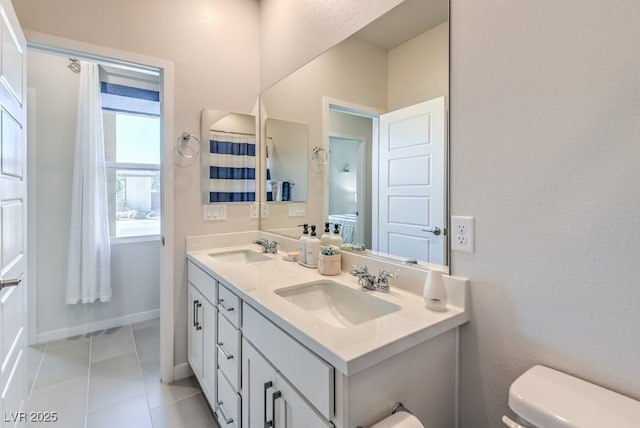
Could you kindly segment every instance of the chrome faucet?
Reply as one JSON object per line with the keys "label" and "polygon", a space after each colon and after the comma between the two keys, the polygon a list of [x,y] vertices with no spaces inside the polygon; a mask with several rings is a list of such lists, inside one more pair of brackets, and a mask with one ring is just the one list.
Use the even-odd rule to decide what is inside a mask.
{"label": "chrome faucet", "polygon": [[267,239],[258,239],[253,241],[253,243],[261,246],[262,248],[262,252],[265,253],[273,254],[277,254],[277,248],[278,242],[274,241],[270,241]]}
{"label": "chrome faucet", "polygon": [[386,270],[381,270],[376,279],[376,276],[369,273],[366,265],[353,265],[354,269],[350,273],[354,276],[358,277],[358,284],[365,289],[387,293],[390,289],[388,282],[388,278],[398,278],[398,274],[385,271]]}
{"label": "chrome faucet", "polygon": [[371,275],[368,271],[367,265],[363,265],[359,266],[354,264],[354,269],[350,271],[351,275],[358,277],[358,284],[362,287],[369,290],[376,290],[376,281],[375,276]]}

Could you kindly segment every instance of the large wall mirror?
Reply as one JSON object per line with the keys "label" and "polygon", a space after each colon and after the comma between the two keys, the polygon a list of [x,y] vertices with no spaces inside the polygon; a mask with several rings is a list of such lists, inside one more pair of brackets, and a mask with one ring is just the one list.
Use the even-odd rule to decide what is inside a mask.
{"label": "large wall mirror", "polygon": [[[363,244],[373,254],[426,264],[448,266],[447,224],[449,57],[449,6],[447,0],[406,0],[380,18],[263,92],[260,105],[261,145],[268,147],[269,121],[274,118],[307,125],[308,133],[306,145],[292,162],[307,169],[306,200],[303,210],[290,208],[288,203],[273,204],[264,197],[260,199],[269,205],[269,215],[260,219],[260,229],[295,237],[299,236],[301,223],[316,224],[321,231],[325,222],[340,224],[344,241]],[[266,171],[267,161],[263,155],[261,169]]]}

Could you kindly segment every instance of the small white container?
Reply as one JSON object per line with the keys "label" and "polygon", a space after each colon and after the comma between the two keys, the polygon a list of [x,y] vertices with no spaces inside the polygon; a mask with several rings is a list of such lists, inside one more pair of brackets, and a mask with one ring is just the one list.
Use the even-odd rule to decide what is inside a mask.
{"label": "small white container", "polygon": [[441,271],[434,269],[429,269],[429,271],[424,286],[423,295],[426,307],[432,311],[441,312],[447,311],[447,292],[442,275]]}
{"label": "small white container", "polygon": [[320,274],[325,275],[339,275],[341,272],[341,254],[334,255],[328,256],[320,253],[318,261],[318,270]]}

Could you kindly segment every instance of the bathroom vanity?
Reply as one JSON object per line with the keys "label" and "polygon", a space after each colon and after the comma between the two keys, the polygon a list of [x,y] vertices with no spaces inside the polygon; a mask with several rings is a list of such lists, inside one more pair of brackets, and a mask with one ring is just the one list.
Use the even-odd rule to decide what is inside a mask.
{"label": "bathroom vanity", "polygon": [[426,310],[421,295],[400,288],[401,280],[392,281],[390,293],[364,291],[357,285],[357,279],[345,272],[333,277],[322,276],[316,271],[282,259],[282,254],[262,254],[257,244],[193,250],[188,252],[189,362],[222,427],[345,427],[369,426],[388,415],[394,403],[401,402],[429,426],[447,428],[455,426],[456,389],[458,365],[457,327],[469,319],[464,305],[468,285],[465,279],[448,278],[449,304],[447,312],[439,313]]}

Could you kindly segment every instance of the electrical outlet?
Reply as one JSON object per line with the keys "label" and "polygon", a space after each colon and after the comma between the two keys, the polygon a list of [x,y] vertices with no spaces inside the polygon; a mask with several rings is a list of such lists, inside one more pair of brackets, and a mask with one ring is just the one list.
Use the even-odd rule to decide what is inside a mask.
{"label": "electrical outlet", "polygon": [[451,239],[451,251],[459,251],[473,253],[474,251],[474,217],[470,216],[451,216],[451,228],[453,232]]}
{"label": "electrical outlet", "polygon": [[260,216],[261,218],[265,218],[269,217],[269,205],[265,203],[261,203],[260,206]]}

